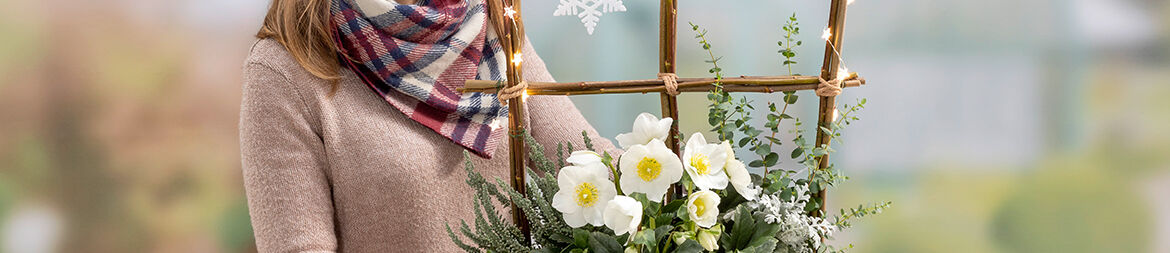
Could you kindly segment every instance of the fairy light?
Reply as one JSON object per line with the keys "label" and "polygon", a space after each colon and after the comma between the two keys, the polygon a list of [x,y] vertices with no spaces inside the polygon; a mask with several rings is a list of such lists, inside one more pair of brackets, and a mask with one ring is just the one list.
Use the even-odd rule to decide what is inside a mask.
{"label": "fairy light", "polygon": [[493,120],[491,124],[489,124],[489,125],[492,130],[496,130],[500,128],[502,125],[500,120],[496,119],[497,120]]}
{"label": "fairy light", "polygon": [[850,75],[848,68],[843,65],[840,65],[837,71],[836,79],[844,81],[843,80],[847,79]]}
{"label": "fairy light", "polygon": [[504,15],[510,18],[514,19],[516,13],[517,13],[510,5],[509,7],[505,7],[504,11]]}
{"label": "fairy light", "polygon": [[521,53],[517,52],[518,53],[514,53],[512,59],[512,63],[517,66],[520,66],[523,61]]}
{"label": "fairy light", "polygon": [[847,6],[852,4],[856,1],[854,0],[848,0],[847,2]]}
{"label": "fairy light", "polygon": [[824,40],[829,41],[832,35],[830,28],[825,28],[821,37]]}

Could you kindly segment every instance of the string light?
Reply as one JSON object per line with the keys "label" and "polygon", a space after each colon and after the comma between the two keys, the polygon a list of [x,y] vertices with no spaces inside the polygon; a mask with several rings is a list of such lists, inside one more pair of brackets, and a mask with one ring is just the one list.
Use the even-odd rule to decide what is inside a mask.
{"label": "string light", "polygon": [[837,75],[835,76],[835,80],[841,80],[843,81],[849,77],[850,73],[848,69],[845,65],[844,61],[836,47],[830,39],[832,35],[830,28],[825,28],[821,38],[828,42],[832,49],[834,54],[836,55],[839,61],[839,67],[837,71]]}
{"label": "string light", "polygon": [[848,0],[847,2],[847,6],[852,4],[856,1],[854,0]]}

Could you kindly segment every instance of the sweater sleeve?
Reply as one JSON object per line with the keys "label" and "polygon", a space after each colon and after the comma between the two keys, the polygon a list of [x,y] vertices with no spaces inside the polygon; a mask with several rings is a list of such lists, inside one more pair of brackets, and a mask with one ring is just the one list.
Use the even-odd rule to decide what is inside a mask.
{"label": "sweater sleeve", "polygon": [[260,252],[332,252],[337,250],[337,241],[334,231],[334,212],[323,144],[319,133],[319,121],[311,116],[303,99],[285,76],[269,66],[256,62],[250,62],[245,66],[239,129],[243,171],[246,194],[257,246]]}
{"label": "sweater sleeve", "polygon": [[[585,145],[581,134],[583,130],[587,133],[592,141],[596,152],[608,152],[615,157],[621,153],[608,139],[602,138],[567,96],[533,96],[528,98],[528,122],[532,136],[545,148],[545,153],[551,155],[555,154],[557,145],[561,143],[570,142],[575,149],[584,149]],[[548,82],[555,82],[542,59],[538,56],[530,43],[527,40],[522,50],[524,80]]]}

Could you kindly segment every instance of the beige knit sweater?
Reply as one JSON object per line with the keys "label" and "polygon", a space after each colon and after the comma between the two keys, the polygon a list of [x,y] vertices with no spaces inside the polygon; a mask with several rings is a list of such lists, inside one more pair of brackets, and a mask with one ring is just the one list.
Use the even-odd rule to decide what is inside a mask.
{"label": "beige knit sweater", "polygon": [[[257,245],[261,252],[345,251],[352,252],[453,252],[458,250],[448,237],[444,225],[457,226],[460,220],[473,221],[471,192],[464,182],[463,148],[406,117],[396,110],[348,71],[343,71],[338,91],[330,97],[330,84],[306,72],[280,44],[272,40],[260,40],[253,47],[244,67],[243,99],[241,109],[240,136],[245,187]],[[566,96],[535,96],[528,99],[529,132],[544,146],[553,149],[558,142],[570,141],[582,148],[580,132],[586,131],[595,139],[599,149],[612,150],[613,144],[600,138]],[[492,159],[471,158],[477,169],[487,177],[508,178],[508,141],[501,141]],[[553,81],[543,62],[527,44],[524,50],[524,72],[526,80]]]}

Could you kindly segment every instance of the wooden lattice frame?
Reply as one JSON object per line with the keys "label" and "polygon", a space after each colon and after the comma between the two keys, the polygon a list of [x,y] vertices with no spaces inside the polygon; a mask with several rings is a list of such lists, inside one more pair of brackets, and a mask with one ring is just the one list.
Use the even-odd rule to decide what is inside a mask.
{"label": "wooden lattice frame", "polygon": [[[761,92],[766,93],[815,89],[822,79],[831,80],[837,78],[841,63],[840,56],[846,11],[849,0],[831,0],[824,59],[820,76],[776,76],[725,78],[720,81],[728,92]],[[678,126],[679,118],[676,97],[666,93],[662,80],[657,79],[600,82],[584,82],[562,83],[529,82],[526,95],[576,95],[660,92],[663,117],[670,117],[675,119],[666,143],[675,153],[679,154]],[[496,29],[507,58],[507,87],[515,86],[522,81],[520,50],[523,46],[524,29],[520,11],[520,0],[487,0],[491,21]],[[526,193],[524,168],[525,164],[523,97],[509,99],[509,112],[510,178],[512,186],[522,194]],[[677,0],[660,0],[660,73],[676,73],[677,18]],[[818,127],[829,127],[835,119],[836,102],[833,96],[822,96],[819,101]],[[715,80],[711,78],[679,78],[679,92],[706,92],[713,89]],[[494,92],[497,88],[496,81],[469,80],[461,92]],[[857,87],[865,84],[865,80],[854,73],[849,73],[842,78],[841,87]],[[514,205],[512,211],[513,217],[525,235],[529,234],[527,220]],[[816,131],[816,146],[827,145],[832,137],[821,131]],[[818,216],[824,213],[826,193],[823,189],[813,195],[821,202],[821,212],[813,214]],[[818,169],[810,174],[825,170],[828,165],[828,154],[821,156]]]}

